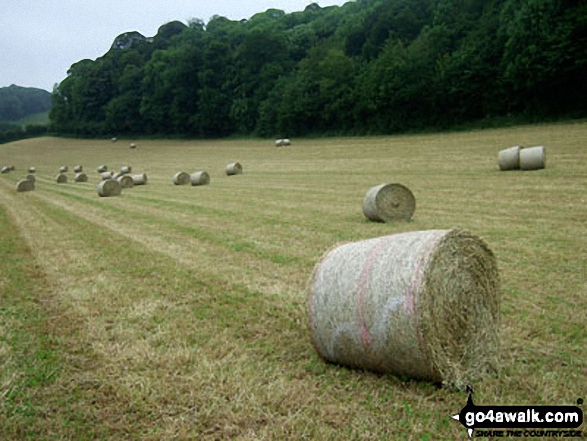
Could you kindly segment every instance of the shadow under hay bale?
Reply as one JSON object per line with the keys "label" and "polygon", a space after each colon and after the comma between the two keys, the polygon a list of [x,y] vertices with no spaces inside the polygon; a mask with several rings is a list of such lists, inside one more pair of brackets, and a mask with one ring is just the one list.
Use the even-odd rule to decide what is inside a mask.
{"label": "shadow under hay bale", "polygon": [[76,173],[74,179],[75,182],[83,183],[88,182],[88,177],[86,173],[80,172],[78,173]]}
{"label": "shadow under hay bale", "polygon": [[128,175],[124,175],[117,178],[117,180],[123,189],[133,188],[134,184],[132,177]]}
{"label": "shadow under hay bale", "polygon": [[461,230],[431,230],[405,233],[341,245],[328,252],[315,267],[307,288],[309,323],[312,342],[319,355],[328,362],[385,373],[438,382],[460,389],[495,369],[498,355],[500,302],[498,269],[493,253],[480,238]]}
{"label": "shadow under hay bale", "polygon": [[31,174],[35,173],[36,171],[35,167],[29,167],[28,172]]}
{"label": "shadow under hay bale", "polygon": [[412,218],[415,211],[416,203],[413,193],[406,187],[400,184],[383,184],[373,187],[367,191],[363,203],[363,212],[368,219],[379,222],[408,221]]}
{"label": "shadow under hay bale", "polygon": [[29,174],[24,178],[31,181],[34,183],[36,182],[36,177],[34,175],[30,174]]}
{"label": "shadow under hay bale", "polygon": [[16,183],[16,191],[19,192],[23,192],[34,191],[35,189],[35,182],[32,181],[28,179],[22,179]]}
{"label": "shadow under hay bale", "polygon": [[195,172],[190,175],[190,177],[191,185],[194,186],[209,185],[211,180],[209,174],[205,171],[198,171],[200,172]]}
{"label": "shadow under hay bale", "polygon": [[243,170],[241,164],[237,162],[238,163],[232,163],[227,165],[226,168],[226,174],[229,176],[242,174]]}
{"label": "shadow under hay bale", "polygon": [[67,175],[59,173],[56,177],[56,182],[59,184],[64,184],[68,182],[68,178]]}
{"label": "shadow under hay bale", "polygon": [[99,173],[103,173],[107,171],[108,171],[108,167],[105,165],[101,165],[97,167],[97,172]]}
{"label": "shadow under hay bale", "polygon": [[147,175],[144,173],[140,174],[138,174],[132,175],[133,184],[136,185],[146,185],[148,180]]}
{"label": "shadow under hay bale", "polygon": [[500,170],[504,171],[511,170],[516,170],[520,168],[520,156],[521,146],[514,146],[503,150],[498,153],[498,163]]}
{"label": "shadow under hay bale", "polygon": [[106,180],[100,182],[97,186],[97,191],[100,197],[109,197],[118,196],[122,193],[122,188],[119,182],[115,180]]}
{"label": "shadow under hay bale", "polygon": [[81,173],[83,171],[83,167],[80,165],[75,165],[73,168],[74,173]]}
{"label": "shadow under hay bale", "polygon": [[188,185],[190,182],[190,176],[188,173],[184,172],[177,172],[173,177],[173,183],[176,185]]}
{"label": "shadow under hay bale", "polygon": [[543,146],[536,146],[523,149],[520,152],[520,168],[523,170],[537,170],[545,168],[545,150]]}

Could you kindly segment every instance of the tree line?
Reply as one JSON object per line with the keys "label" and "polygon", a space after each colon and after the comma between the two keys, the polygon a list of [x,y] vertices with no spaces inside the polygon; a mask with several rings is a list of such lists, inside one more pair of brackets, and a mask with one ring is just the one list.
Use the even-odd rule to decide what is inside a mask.
{"label": "tree line", "polygon": [[577,0],[357,0],[344,5],[322,8],[313,3],[303,11],[287,14],[274,8],[239,22],[215,15],[207,24],[195,18],[187,26],[177,21],[163,25],[152,39],[131,31],[118,37],[104,57],[76,62],[53,93],[50,130],[61,133],[91,136],[132,134],[202,137],[245,135],[272,137],[330,134],[384,134],[413,129],[446,128],[489,118],[520,116],[527,118],[584,117],[587,113],[587,3]]}

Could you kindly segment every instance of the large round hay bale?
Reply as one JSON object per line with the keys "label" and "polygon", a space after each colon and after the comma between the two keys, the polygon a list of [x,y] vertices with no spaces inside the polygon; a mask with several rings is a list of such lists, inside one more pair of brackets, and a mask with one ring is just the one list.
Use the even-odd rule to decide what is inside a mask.
{"label": "large round hay bale", "polygon": [[129,148],[132,149],[136,149],[136,144],[131,142],[129,145]]}
{"label": "large round hay bale", "polygon": [[315,267],[307,288],[309,321],[312,343],[321,357],[332,363],[442,383],[452,387],[461,388],[495,368],[499,343],[498,333],[500,308],[498,271],[494,255],[482,240],[468,232],[460,230],[432,230],[405,233],[341,245],[328,252]]}
{"label": "large round hay bale", "polygon": [[35,167],[29,167],[28,171],[30,174],[34,174],[36,171]]}
{"label": "large round hay bale", "polygon": [[514,146],[503,150],[498,153],[498,162],[500,170],[504,171],[511,170],[515,170],[520,168],[520,154],[521,146]]}
{"label": "large round hay bale", "polygon": [[24,178],[31,181],[34,183],[36,182],[36,178],[33,174],[29,174]]}
{"label": "large round hay bale", "polygon": [[11,167],[9,166],[3,166],[1,170],[2,175],[3,174],[6,174],[10,172],[11,171]]}
{"label": "large round hay bale", "polygon": [[115,180],[105,180],[100,182],[97,186],[97,191],[100,197],[105,197],[118,196],[122,193],[122,188],[119,182]]}
{"label": "large round hay bale", "polygon": [[75,165],[73,168],[74,173],[81,173],[83,171],[83,167],[80,165]]}
{"label": "large round hay bale", "polygon": [[173,177],[173,183],[176,185],[188,185],[190,182],[190,176],[188,173],[184,172],[177,172]]}
{"label": "large round hay bale", "polygon": [[122,175],[117,178],[117,180],[120,184],[123,189],[131,188],[135,185],[134,184],[132,177],[128,175]]}
{"label": "large round hay bale", "polygon": [[535,147],[525,148],[520,151],[520,168],[523,170],[537,170],[545,168],[545,150],[543,146],[537,146]]}
{"label": "large round hay bale", "polygon": [[59,184],[64,184],[68,182],[68,180],[67,175],[61,173],[56,176],[56,182]]}
{"label": "large round hay bale", "polygon": [[199,171],[191,174],[190,176],[191,186],[209,185],[210,183],[210,178],[209,174],[205,171]]}
{"label": "large round hay bale", "polygon": [[35,182],[32,181],[27,179],[21,179],[23,180],[19,180],[16,184],[16,191],[19,192],[26,192],[35,190]]}
{"label": "large round hay bale", "polygon": [[83,183],[88,182],[88,177],[86,173],[80,172],[81,173],[76,173],[74,178],[75,182]]}
{"label": "large round hay bale", "polygon": [[226,168],[226,173],[228,176],[242,174],[243,172],[242,167],[240,163],[236,162],[237,163],[232,163],[227,165]]}
{"label": "large round hay bale", "polygon": [[108,171],[108,167],[105,165],[101,165],[97,167],[97,171],[98,173],[102,173]]}
{"label": "large round hay bale", "polygon": [[136,174],[132,175],[133,184],[136,185],[146,185],[148,180],[147,175],[144,173],[140,174]]}
{"label": "large round hay bale", "polygon": [[363,211],[366,217],[371,220],[381,222],[404,221],[409,221],[415,211],[416,203],[413,193],[406,187],[397,183],[392,184],[383,184],[373,187],[367,191],[363,203]]}
{"label": "large round hay bale", "polygon": [[102,180],[109,180],[113,179],[113,177],[114,173],[110,171],[105,171],[101,173],[100,173]]}
{"label": "large round hay bale", "polygon": [[65,166],[60,166],[59,171],[61,173],[67,173],[69,169],[68,170],[68,166],[64,165]]}
{"label": "large round hay bale", "polygon": [[277,139],[275,142],[275,146],[278,147],[284,146],[283,145],[283,139]]}
{"label": "large round hay bale", "polygon": [[130,174],[132,170],[132,167],[130,166],[122,166],[120,170],[120,175],[126,174]]}
{"label": "large round hay bale", "polygon": [[282,145],[285,146],[289,146],[291,145],[291,141],[288,139],[286,138],[282,140]]}

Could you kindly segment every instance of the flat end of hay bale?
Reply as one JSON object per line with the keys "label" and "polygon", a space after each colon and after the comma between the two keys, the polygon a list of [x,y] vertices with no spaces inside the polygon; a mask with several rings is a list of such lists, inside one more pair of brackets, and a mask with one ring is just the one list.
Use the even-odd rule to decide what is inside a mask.
{"label": "flat end of hay bale", "polygon": [[34,175],[30,174],[26,176],[25,179],[32,181],[34,184],[36,181],[36,179]]}
{"label": "flat end of hay bale", "polygon": [[188,173],[184,172],[178,172],[173,176],[172,180],[175,185],[188,185],[190,182],[190,176]]}
{"label": "flat end of hay bale", "polygon": [[117,180],[123,189],[133,188],[134,184],[132,177],[128,175],[123,175],[117,178]]}
{"label": "flat end of hay bale", "polygon": [[23,179],[19,181],[18,181],[16,185],[16,191],[19,192],[23,192],[34,191],[35,189],[35,182],[32,181],[28,179]]}
{"label": "flat end of hay bale", "polygon": [[76,182],[85,183],[83,182],[88,182],[88,178],[87,174],[83,173],[84,172],[80,172],[75,174],[74,181]]}
{"label": "flat end of hay bale", "polygon": [[55,179],[58,184],[64,184],[68,182],[68,180],[67,175],[61,173],[57,175]]}
{"label": "flat end of hay bale", "polygon": [[106,180],[99,183],[97,187],[97,192],[100,197],[111,197],[118,196],[122,193],[122,188],[119,182],[115,180]]}
{"label": "flat end of hay bale", "polygon": [[401,184],[396,183],[394,184],[383,184],[373,187],[367,191],[363,203],[363,212],[368,219],[373,221],[380,222],[409,221],[415,212],[416,202],[414,195],[409,189]]}

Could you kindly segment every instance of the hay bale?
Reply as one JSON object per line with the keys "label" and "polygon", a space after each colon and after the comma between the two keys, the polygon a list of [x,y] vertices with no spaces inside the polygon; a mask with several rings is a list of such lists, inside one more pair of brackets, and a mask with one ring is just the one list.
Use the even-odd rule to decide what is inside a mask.
{"label": "hay bale", "polygon": [[122,193],[122,188],[119,182],[115,180],[106,180],[100,182],[97,186],[97,191],[100,197],[107,197],[118,196]]}
{"label": "hay bale", "polygon": [[188,185],[190,182],[190,176],[188,173],[184,172],[177,172],[173,177],[173,183],[176,185]]}
{"label": "hay bale", "polygon": [[504,171],[511,170],[515,170],[520,168],[520,154],[521,146],[514,146],[503,150],[498,153],[498,163],[500,170]]}
{"label": "hay bale", "polygon": [[110,171],[107,171],[100,173],[102,180],[109,180],[113,179],[113,177],[114,173]]}
{"label": "hay bale", "polygon": [[232,163],[227,165],[226,168],[226,174],[229,176],[241,174],[243,173],[242,166],[238,162],[236,163]]}
{"label": "hay bale", "polygon": [[88,182],[88,175],[82,172],[78,172],[80,173],[76,173],[74,179],[75,182],[83,183]]}
{"label": "hay bale", "polygon": [[371,220],[381,222],[404,221],[409,221],[414,213],[416,204],[415,198],[412,192],[406,187],[400,184],[396,183],[394,184],[383,184],[373,187],[367,191],[363,203],[363,211],[366,217]]}
{"label": "hay bale", "polygon": [[131,142],[129,145],[129,148],[132,149],[136,149],[136,144]]}
{"label": "hay bale", "polygon": [[34,174],[36,171],[35,167],[29,167],[28,171],[30,174]]}
{"label": "hay bale", "polygon": [[30,174],[29,174],[24,178],[26,179],[33,182],[34,184],[36,181],[36,179],[34,175]]}
{"label": "hay bale", "polygon": [[117,138],[116,137],[112,137],[111,140],[111,142],[115,143],[116,141],[117,143]]}
{"label": "hay bale", "polygon": [[11,167],[9,166],[3,166],[1,170],[2,175],[3,174],[6,174],[10,172],[11,171]]}
{"label": "hay bale", "polygon": [[69,169],[68,170],[68,166],[60,166],[59,171],[61,173],[67,173]]}
{"label": "hay bale", "polygon": [[132,177],[128,175],[122,175],[117,178],[117,180],[120,184],[123,189],[131,188],[135,185],[134,184]]}
{"label": "hay bale", "polygon": [[278,147],[282,147],[283,145],[283,139],[279,139],[275,141],[275,146]]}
{"label": "hay bale", "polygon": [[101,165],[97,167],[97,171],[98,173],[102,173],[108,171],[108,167],[105,165]]}
{"label": "hay bale", "polygon": [[545,168],[545,150],[543,146],[536,146],[523,149],[520,152],[520,168],[523,170],[537,170]]}
{"label": "hay bale", "polygon": [[147,183],[147,175],[144,173],[140,174],[138,174],[132,175],[133,184],[136,185],[146,185]]}
{"label": "hay bale", "polygon": [[468,232],[460,230],[430,230],[404,233],[341,245],[328,252],[315,267],[307,289],[309,325],[313,345],[322,358],[333,363],[380,372],[443,383],[452,387],[461,388],[495,368],[499,343],[499,277],[494,255],[482,240]]}
{"label": "hay bale", "polygon": [[130,174],[132,171],[132,167],[130,166],[122,166],[120,170],[120,175],[126,174]]}
{"label": "hay bale", "polygon": [[83,169],[84,168],[80,165],[75,165],[73,168],[74,173],[82,173]]}
{"label": "hay bale", "polygon": [[291,145],[291,141],[288,139],[286,138],[282,140],[283,146],[289,146]]}
{"label": "hay bale", "polygon": [[68,182],[68,180],[67,175],[61,173],[59,174],[58,174],[56,178],[56,182],[59,184],[64,184]]}
{"label": "hay bale", "polygon": [[13,171],[15,170],[15,166],[13,164],[11,167],[10,165],[10,170]]}
{"label": "hay bale", "polygon": [[190,176],[191,186],[209,185],[210,183],[210,178],[209,174],[205,171],[199,171],[191,174]]}
{"label": "hay bale", "polygon": [[19,180],[16,184],[16,191],[19,192],[26,192],[35,190],[35,184],[33,181],[26,179],[21,179],[23,180]]}

